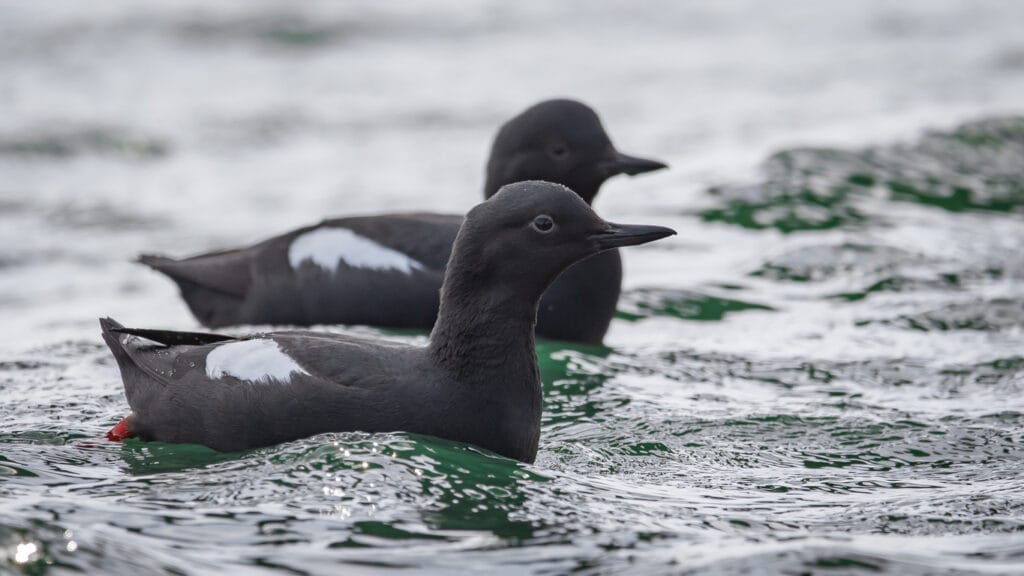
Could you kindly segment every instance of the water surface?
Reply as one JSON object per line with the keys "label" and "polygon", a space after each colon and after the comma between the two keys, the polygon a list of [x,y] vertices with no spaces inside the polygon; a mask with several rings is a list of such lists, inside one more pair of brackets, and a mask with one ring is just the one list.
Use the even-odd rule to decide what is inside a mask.
{"label": "water surface", "polygon": [[[899,3],[710,2],[594,3],[437,3],[404,9],[356,3],[0,3],[0,99],[6,112],[0,136],[0,556],[0,572],[181,574],[434,573],[905,573],[1018,573],[1024,569],[1024,157],[1022,4],[948,0]],[[332,215],[392,210],[462,211],[479,199],[487,147],[497,124],[537,99],[573,95],[596,106],[620,149],[669,161],[673,171],[609,182],[595,207],[609,219],[672,225],[680,236],[625,252],[626,289],[605,348],[539,343],[545,409],[539,461],[526,466],[465,445],[411,435],[330,434],[241,454],[219,454],[200,447],[101,440],[127,409],[116,368],[99,337],[96,317],[110,315],[129,325],[196,329],[168,280],[129,262],[140,251],[187,253],[245,243]],[[343,327],[323,328],[418,342],[425,336]]]}

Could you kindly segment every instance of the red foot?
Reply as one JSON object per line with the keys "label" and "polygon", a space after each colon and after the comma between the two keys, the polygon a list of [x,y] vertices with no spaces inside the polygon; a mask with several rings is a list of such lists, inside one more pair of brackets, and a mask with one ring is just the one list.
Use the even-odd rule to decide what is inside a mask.
{"label": "red foot", "polygon": [[136,436],[128,429],[127,420],[125,417],[113,428],[108,432],[106,436],[108,440],[118,442]]}

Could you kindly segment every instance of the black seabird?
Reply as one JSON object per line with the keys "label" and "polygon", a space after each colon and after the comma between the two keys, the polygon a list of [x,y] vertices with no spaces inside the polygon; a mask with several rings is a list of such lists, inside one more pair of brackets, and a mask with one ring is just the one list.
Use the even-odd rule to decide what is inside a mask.
{"label": "black seabird", "polygon": [[474,444],[511,458],[531,463],[537,454],[541,413],[541,386],[534,344],[534,330],[539,298],[556,277],[573,263],[603,251],[653,241],[675,233],[665,227],[615,224],[601,220],[581,198],[561,185],[533,181],[509,185],[468,213],[457,235],[443,284],[439,316],[425,347],[306,331],[274,332],[240,338],[211,334],[125,328],[111,319],[101,320],[103,337],[116,358],[132,413],[109,433],[112,439],[136,436],[149,440],[202,444],[223,452],[270,445],[331,431],[413,432]]}
{"label": "black seabird", "polygon": [[[138,260],[174,279],[195,317],[208,328],[242,324],[363,324],[383,327],[430,329],[436,318],[441,281],[462,216],[420,213],[330,219],[244,248],[210,253],[179,260],[148,254]],[[633,175],[665,168],[665,164],[620,153],[615,149],[593,109],[573,100],[550,100],[534,105],[503,125],[495,138],[487,168],[485,198],[506,184],[528,180],[544,180],[568,186],[590,205],[604,181],[617,174]],[[541,300],[536,333],[543,338],[600,344],[615,313],[621,286],[622,266],[618,251],[611,250],[573,266],[555,282]]]}

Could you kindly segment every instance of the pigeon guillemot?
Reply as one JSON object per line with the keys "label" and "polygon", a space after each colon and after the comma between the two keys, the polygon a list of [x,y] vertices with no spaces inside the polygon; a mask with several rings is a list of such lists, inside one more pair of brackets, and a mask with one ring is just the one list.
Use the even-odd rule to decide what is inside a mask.
{"label": "pigeon guillemot", "polygon": [[558,184],[532,181],[509,185],[470,211],[459,230],[443,282],[439,315],[425,347],[308,331],[273,332],[238,338],[223,335],[125,328],[111,319],[100,320],[104,339],[117,360],[132,413],[110,432],[111,439],[137,436],[147,440],[202,444],[222,452],[265,446],[326,432],[349,431],[418,433],[474,444],[511,458],[532,463],[537,453],[541,414],[541,385],[533,339],[539,297],[560,273],[575,262],[615,247],[643,244],[675,233],[660,226],[620,225],[603,221],[577,194]]}
{"label": "pigeon guillemot", "polygon": [[[330,219],[244,248],[204,254],[180,260],[144,254],[139,261],[173,278],[194,315],[204,326],[212,328],[241,324],[363,324],[383,327],[430,329],[436,317],[441,280],[462,215],[411,213]],[[487,168],[485,197],[491,197],[502,185],[525,180],[544,180],[568,186],[590,204],[605,180],[617,174],[634,175],[666,167],[663,163],[622,154],[615,149],[594,110],[573,100],[550,100],[534,105],[503,125],[495,138]],[[613,249],[575,265],[556,281],[540,301],[537,334],[543,338],[600,344],[615,313],[621,285],[622,269],[619,253]]]}

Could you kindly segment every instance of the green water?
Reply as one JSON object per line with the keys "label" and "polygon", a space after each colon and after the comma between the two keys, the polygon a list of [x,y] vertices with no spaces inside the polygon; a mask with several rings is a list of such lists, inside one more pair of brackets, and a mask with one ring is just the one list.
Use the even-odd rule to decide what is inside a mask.
{"label": "green water", "polygon": [[763,168],[765,179],[756,185],[714,188],[709,192],[720,199],[720,206],[704,211],[702,216],[708,222],[724,222],[754,229],[774,228],[783,232],[832,229],[839,226],[850,227],[865,224],[870,218],[857,204],[857,200],[867,195],[883,196],[899,202],[914,202],[956,212],[968,210],[1015,211],[1024,205],[1024,183],[1021,178],[1020,158],[1024,152],[1024,117],[987,119],[962,125],[953,130],[929,132],[913,145],[881,146],[854,151],[837,149],[811,148],[782,151],[769,158]]}

